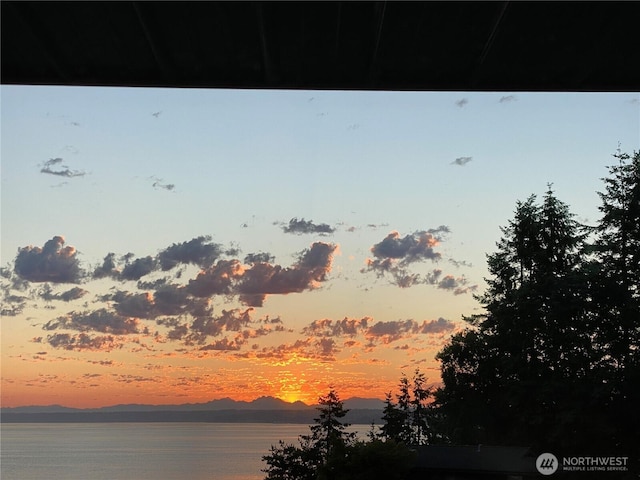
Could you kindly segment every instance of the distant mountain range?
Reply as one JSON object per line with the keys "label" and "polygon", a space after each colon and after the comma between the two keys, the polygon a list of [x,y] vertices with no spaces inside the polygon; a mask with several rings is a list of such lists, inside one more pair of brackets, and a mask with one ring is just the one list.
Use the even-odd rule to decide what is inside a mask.
{"label": "distant mountain range", "polygon": [[[237,422],[264,423],[312,423],[317,414],[317,405],[308,405],[299,401],[291,403],[272,397],[264,396],[250,402],[238,401],[228,398],[214,400],[204,403],[197,403],[165,405],[123,404],[98,408],[84,409],[66,407],[58,405],[0,408],[0,419],[3,423],[42,422]],[[349,411],[344,421],[354,424],[362,424],[379,423],[384,405],[383,401],[379,399],[353,397],[344,401],[344,406]]]}

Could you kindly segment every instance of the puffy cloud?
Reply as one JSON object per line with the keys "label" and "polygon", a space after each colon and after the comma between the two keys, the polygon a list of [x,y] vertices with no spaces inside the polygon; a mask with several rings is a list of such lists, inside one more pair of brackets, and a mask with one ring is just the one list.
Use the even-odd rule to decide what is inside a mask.
{"label": "puffy cloud", "polygon": [[235,281],[239,280],[244,275],[244,268],[238,260],[219,260],[217,264],[199,273],[195,279],[190,280],[187,287],[189,292],[193,295],[199,297],[206,297],[214,295],[230,295],[234,293],[232,288]]}
{"label": "puffy cloud", "polygon": [[210,350],[219,351],[239,351],[245,342],[241,338],[237,338],[230,341],[227,337],[206,345],[200,348],[200,350],[205,351],[212,351]]}
{"label": "puffy cloud", "polygon": [[398,232],[394,231],[390,233],[380,242],[370,248],[375,258],[366,260],[368,270],[373,271],[380,277],[390,274],[394,283],[402,288],[407,288],[422,281],[419,275],[411,272],[407,268],[410,264],[426,260],[437,261],[441,259],[441,254],[435,251],[434,247],[438,245],[444,234],[449,233],[448,227],[442,226],[426,231],[419,231],[401,238]]}
{"label": "puffy cloud", "polygon": [[246,269],[240,277],[240,282],[236,288],[242,302],[250,306],[262,306],[267,294],[280,294],[297,293],[319,287],[319,283],[325,281],[327,275],[330,271],[334,252],[338,246],[320,242],[314,242],[310,248],[302,252],[297,262],[291,267],[285,268],[280,266],[263,263],[254,264],[251,268]]}
{"label": "puffy cloud", "polygon": [[375,257],[383,261],[388,259],[399,260],[401,264],[406,264],[427,259],[432,260],[440,260],[441,254],[434,251],[433,247],[437,246],[439,242],[437,237],[430,231],[421,231],[401,237],[397,231],[393,231],[386,236],[382,241],[372,247],[371,251]]}
{"label": "puffy cloud", "polygon": [[369,317],[364,317],[360,319],[350,318],[345,317],[341,320],[323,319],[314,321],[308,326],[303,329],[303,333],[316,336],[324,336],[328,337],[339,336],[354,336],[366,330],[370,321],[373,320]]}
{"label": "puffy cloud", "polygon": [[82,332],[91,331],[120,335],[139,333],[137,320],[133,318],[127,318],[103,308],[95,311],[71,312],[65,316],[61,316],[44,324],[43,329],[47,330],[68,329]]}
{"label": "puffy cloud", "polygon": [[452,331],[455,327],[454,323],[442,318],[436,320],[426,321],[419,323],[412,319],[393,321],[380,321],[368,328],[365,335],[370,342],[380,341],[384,344],[388,344],[414,334],[434,334]]}
{"label": "puffy cloud", "polygon": [[53,293],[53,290],[49,284],[45,284],[43,288],[40,293],[40,297],[46,301],[60,300],[65,302],[69,302],[83,297],[84,296],[89,293],[89,292],[79,287],[74,287],[71,289],[61,293]]}
{"label": "puffy cloud", "polygon": [[416,326],[414,330],[415,333],[428,334],[434,334],[447,332],[452,331],[455,327],[454,323],[441,317],[436,320],[427,321],[423,321],[422,324]]}
{"label": "puffy cloud", "polygon": [[126,264],[120,275],[122,279],[129,280],[138,280],[142,277],[154,271],[157,267],[156,260],[150,256],[147,257],[136,259],[132,262]]}
{"label": "puffy cloud", "polygon": [[122,346],[115,337],[111,335],[97,336],[91,336],[85,333],[73,335],[62,333],[57,333],[48,336],[47,341],[52,347],[70,350],[111,350]]}
{"label": "puffy cloud", "polygon": [[174,244],[159,253],[158,257],[162,270],[168,270],[180,264],[193,264],[205,268],[210,267],[221,256],[222,250],[221,244],[211,243],[211,237],[207,236],[200,236],[189,241],[178,244]]}
{"label": "puffy cloud", "polygon": [[450,163],[453,165],[463,166],[465,165],[473,160],[473,157],[469,156],[464,156],[466,157],[459,157],[455,159],[455,160]]}
{"label": "puffy cloud", "polygon": [[115,257],[115,253],[109,253],[104,257],[103,264],[95,269],[93,273],[93,278],[115,277],[119,275],[119,272],[116,267]]}
{"label": "puffy cloud", "polygon": [[261,252],[259,253],[251,253],[245,256],[244,261],[245,264],[264,263],[274,263],[275,257],[267,253]]}
{"label": "puffy cloud", "polygon": [[40,172],[42,173],[65,177],[69,178],[82,176],[87,175],[85,171],[76,170],[72,170],[66,165],[62,165],[63,159],[58,157],[57,158],[53,158],[43,163]]}
{"label": "puffy cloud", "polygon": [[447,275],[438,282],[438,288],[450,291],[452,291],[455,295],[459,295],[474,291],[477,289],[477,285],[467,286],[468,280],[464,276],[460,277],[455,277],[451,275]]}
{"label": "puffy cloud", "polygon": [[386,344],[393,342],[403,337],[406,333],[410,333],[416,327],[416,322],[412,320],[405,320],[403,321],[400,320],[396,321],[380,321],[368,328],[365,335],[370,340],[379,340]]}
{"label": "puffy cloud", "polygon": [[65,246],[65,239],[61,236],[56,236],[46,242],[42,248],[31,246],[20,248],[14,263],[14,271],[20,277],[31,282],[74,283],[79,283],[82,275],[76,250],[73,246]]}
{"label": "puffy cloud", "polygon": [[316,225],[311,221],[305,221],[304,218],[299,220],[295,217],[290,220],[288,225],[283,226],[283,230],[285,233],[304,234],[318,233],[321,234],[329,234],[334,233],[335,229],[324,223]]}
{"label": "puffy cloud", "polygon": [[203,343],[208,336],[220,336],[222,333],[230,331],[238,332],[252,321],[250,313],[254,309],[250,308],[243,311],[238,309],[227,310],[223,310],[221,315],[217,317],[201,317],[194,320],[190,327],[191,332],[188,337],[188,342]]}
{"label": "puffy cloud", "polygon": [[200,307],[200,302],[193,302],[189,297],[186,287],[172,284],[166,284],[158,287],[153,294],[153,298],[156,311],[161,315],[179,315],[184,313],[191,306],[198,310]]}

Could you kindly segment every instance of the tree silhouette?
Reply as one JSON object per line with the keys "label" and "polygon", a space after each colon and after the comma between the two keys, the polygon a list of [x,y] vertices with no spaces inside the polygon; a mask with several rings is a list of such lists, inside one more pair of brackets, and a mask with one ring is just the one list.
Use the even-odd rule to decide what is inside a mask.
{"label": "tree silhouette", "polygon": [[576,452],[595,452],[627,455],[640,459],[639,439],[640,369],[640,154],[629,155],[617,152],[618,164],[610,167],[604,191],[600,193],[602,217],[596,227],[586,227],[576,222],[567,205],[560,201],[549,187],[541,203],[534,196],[517,203],[513,218],[504,229],[496,251],[488,256],[488,290],[477,297],[486,311],[482,314],[466,317],[468,328],[454,335],[436,357],[440,360],[443,385],[435,394],[439,412],[445,417],[445,432],[456,443],[486,443],[527,445]]}
{"label": "tree silhouette", "polygon": [[278,447],[272,446],[269,455],[262,457],[269,467],[262,471],[267,473],[266,479],[272,480],[315,479],[335,478],[336,472],[343,470],[347,449],[355,443],[355,434],[344,431],[350,425],[341,421],[348,412],[334,389],[330,389],[326,396],[320,397],[318,406],[319,416],[314,419],[315,424],[310,427],[310,434],[300,436],[300,448],[280,441]]}
{"label": "tree silhouette", "polygon": [[327,395],[320,398],[318,408],[319,414],[310,428],[310,434],[299,436],[300,447],[280,441],[277,446],[272,446],[268,455],[262,456],[268,467],[262,470],[267,474],[265,480],[402,480],[412,467],[415,454],[406,444],[391,438],[383,440],[371,432],[367,441],[358,440],[355,434],[345,431],[349,424],[342,421],[347,412],[335,390],[331,389]]}

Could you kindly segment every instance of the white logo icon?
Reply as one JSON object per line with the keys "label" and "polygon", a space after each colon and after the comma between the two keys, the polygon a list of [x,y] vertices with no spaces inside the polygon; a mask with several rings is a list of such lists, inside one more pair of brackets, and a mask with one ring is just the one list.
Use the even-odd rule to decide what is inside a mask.
{"label": "white logo icon", "polygon": [[556,472],[558,468],[558,460],[554,454],[550,453],[543,453],[537,457],[536,463],[536,467],[539,473],[543,475],[550,475]]}

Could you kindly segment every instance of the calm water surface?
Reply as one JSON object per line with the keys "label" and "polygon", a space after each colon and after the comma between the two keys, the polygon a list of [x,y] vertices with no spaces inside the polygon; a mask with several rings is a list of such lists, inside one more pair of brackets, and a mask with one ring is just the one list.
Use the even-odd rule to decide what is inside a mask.
{"label": "calm water surface", "polygon": [[[45,423],[39,424],[1,424],[1,450],[0,477],[5,480],[131,480],[256,480],[264,478],[262,456],[268,453],[271,445],[276,445],[279,439],[297,445],[298,435],[310,433],[308,425],[274,424],[172,423]],[[350,426],[349,431],[368,432],[369,426]]]}

